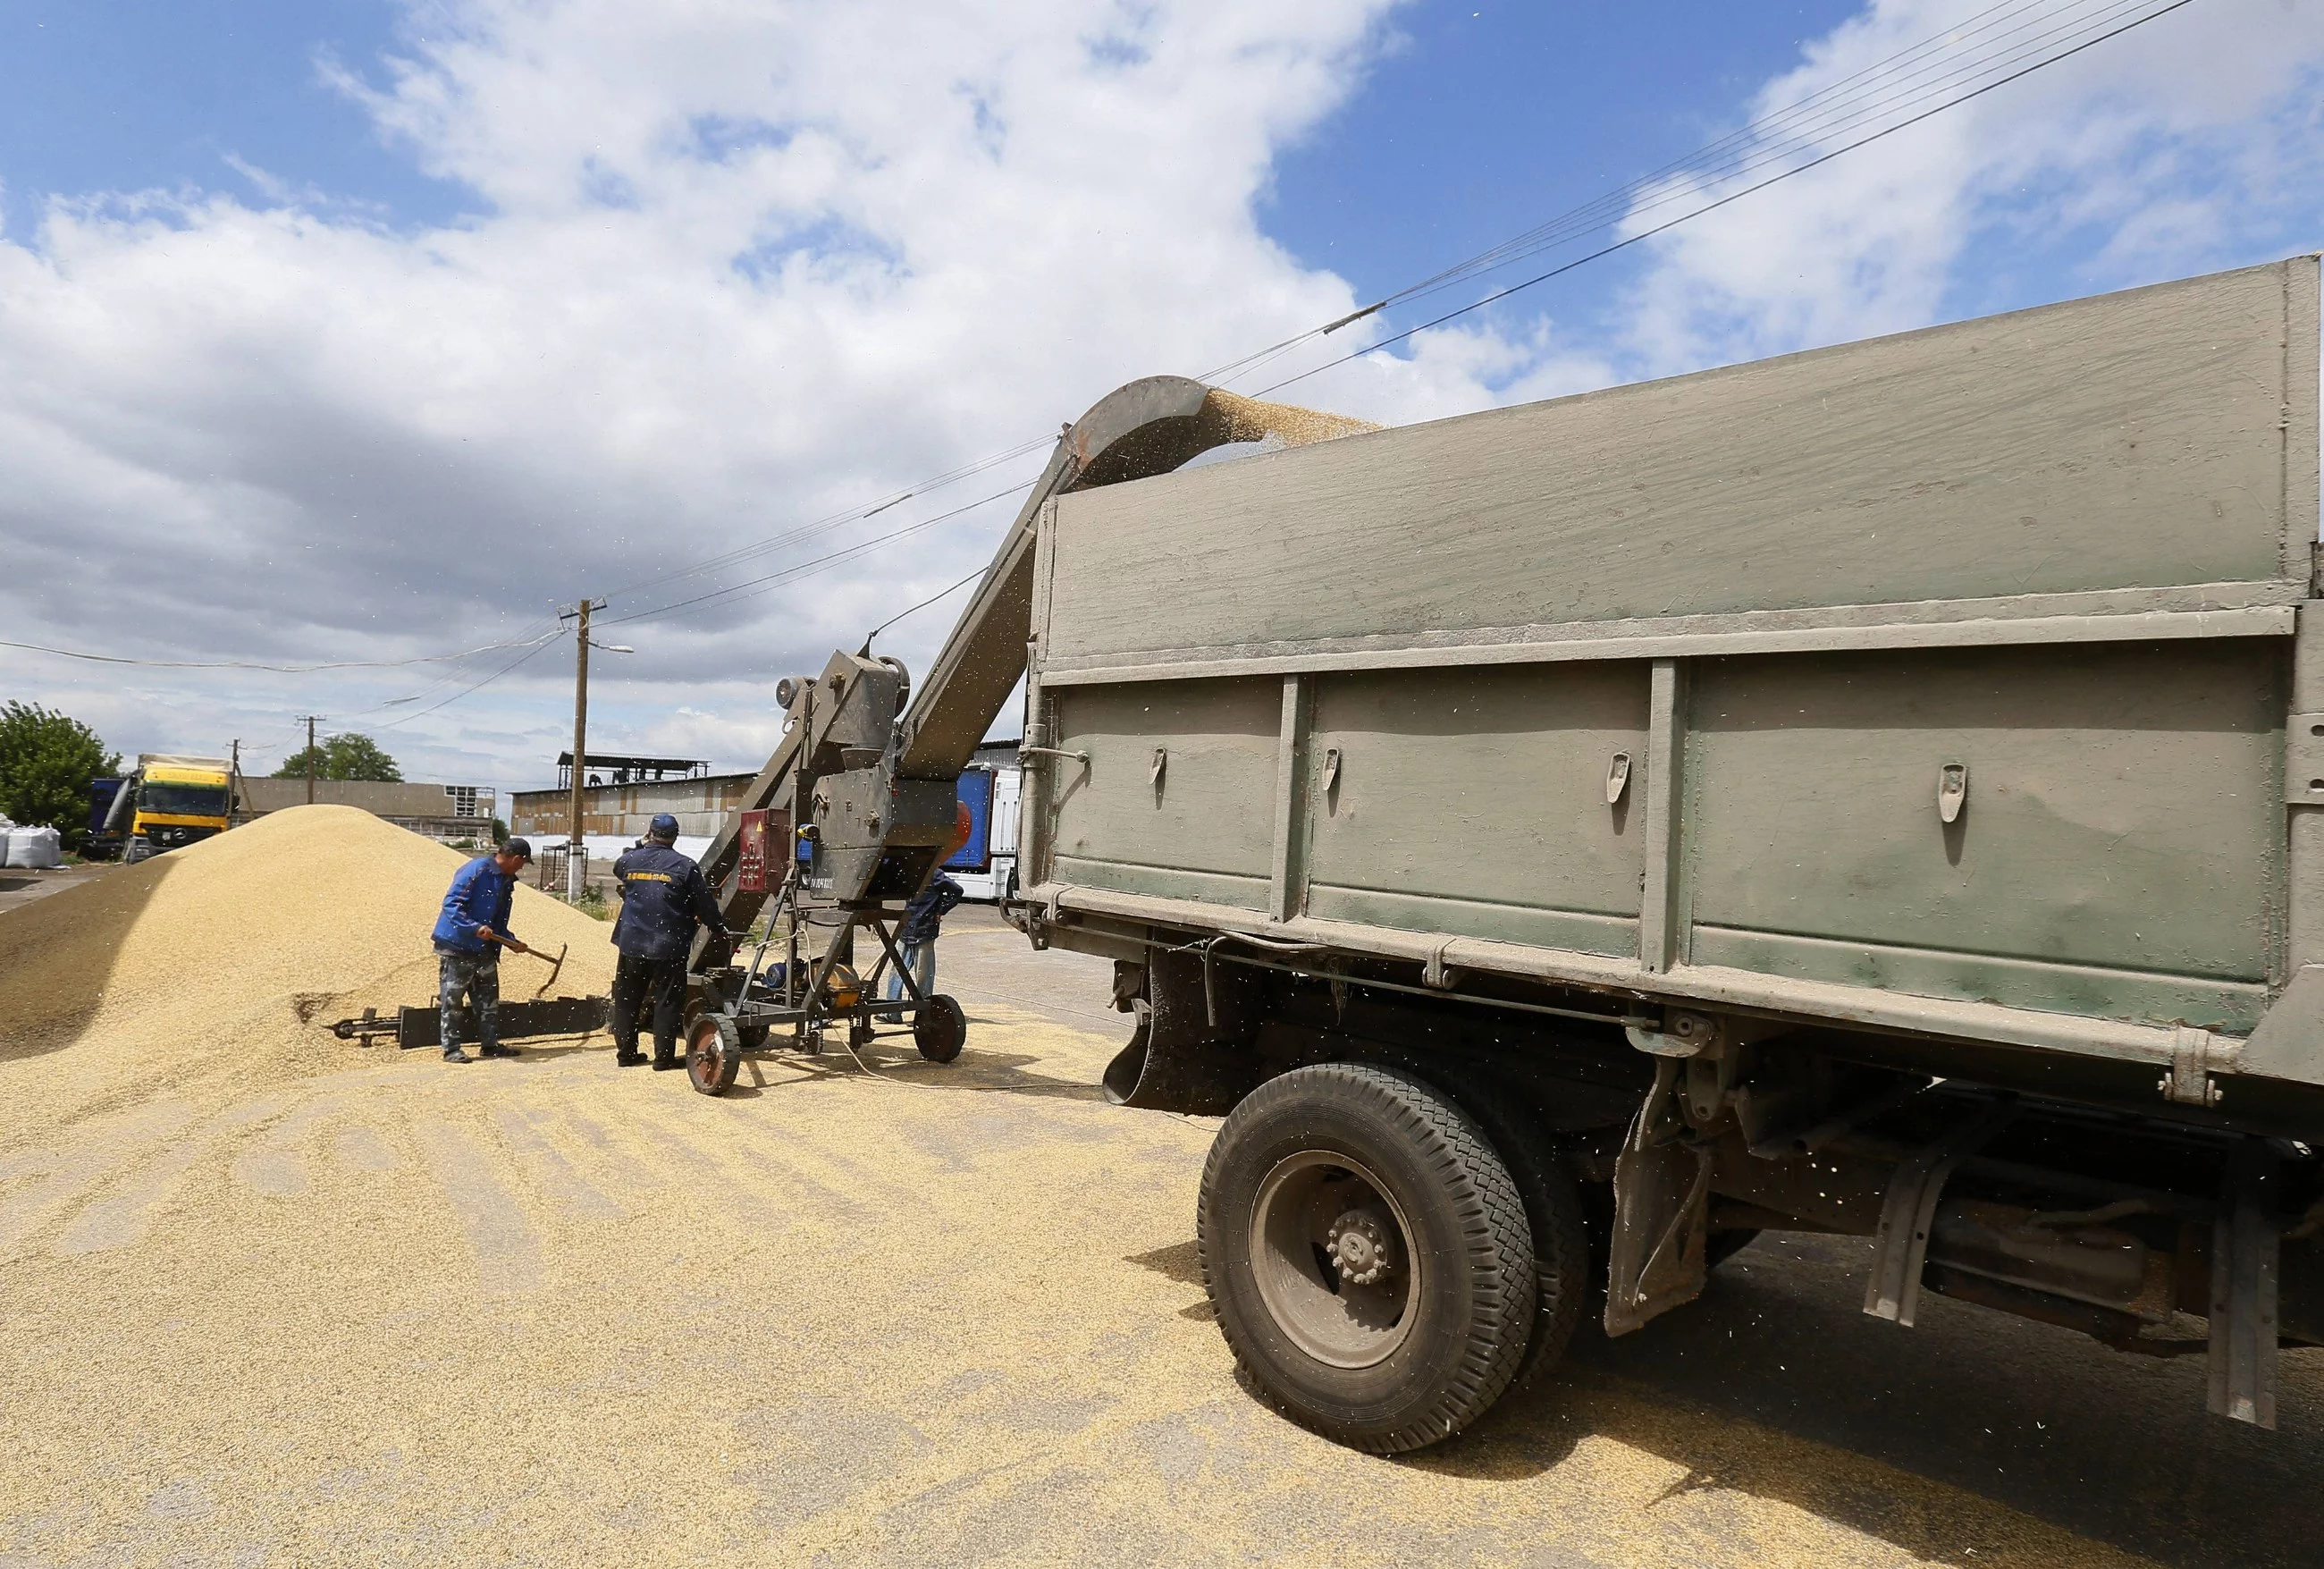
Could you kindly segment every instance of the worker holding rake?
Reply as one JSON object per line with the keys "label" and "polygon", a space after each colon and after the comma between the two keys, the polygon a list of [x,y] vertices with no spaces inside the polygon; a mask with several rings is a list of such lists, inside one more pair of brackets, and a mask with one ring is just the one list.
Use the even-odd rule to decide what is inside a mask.
{"label": "worker holding rake", "polygon": [[523,954],[532,951],[507,929],[516,877],[532,856],[529,840],[512,836],[492,854],[471,860],[455,875],[433,932],[433,944],[439,959],[440,1039],[446,1062],[464,1064],[472,1060],[462,1048],[459,1011],[464,994],[475,1019],[483,1057],[516,1057],[518,1050],[499,1043],[497,1027],[499,949],[505,947]]}

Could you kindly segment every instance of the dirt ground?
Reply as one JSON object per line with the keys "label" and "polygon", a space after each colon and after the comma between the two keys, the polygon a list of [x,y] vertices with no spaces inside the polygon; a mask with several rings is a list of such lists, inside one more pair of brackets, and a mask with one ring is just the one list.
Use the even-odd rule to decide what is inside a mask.
{"label": "dirt ground", "polygon": [[1392,1462],[1347,1454],[1279,1420],[1240,1388],[1204,1302],[1191,1241],[1195,1184],[1213,1123],[1108,1108],[1094,1085],[1126,1026],[1105,1008],[1102,963],[1030,952],[1018,936],[965,910],[943,939],[940,982],[969,1007],[969,1049],[945,1068],[884,1042],[872,1078],[840,1058],[767,1056],[723,1102],[692,1094],[681,1075],[615,1069],[603,1037],[464,1067],[313,1035],[310,1072],[260,1084],[125,1077],[100,1106],[48,1119],[24,1105],[58,1055],[6,1065],[0,1094],[18,1099],[0,1178],[0,1565],[455,1564],[1906,1565],[2311,1564],[2319,1562],[2324,1374],[2311,1352],[2286,1355],[2283,1431],[2267,1435],[2205,1417],[2200,1361],[2136,1361],[2055,1330],[1932,1298],[1912,1332],[1860,1315],[1859,1243],[1763,1241],[1722,1270],[1709,1298],[1618,1343],[1586,1334],[1560,1380],[1451,1444]]}
{"label": "dirt ground", "polygon": [[79,863],[52,868],[0,869],[0,912],[11,909],[91,880],[113,869],[107,863]]}

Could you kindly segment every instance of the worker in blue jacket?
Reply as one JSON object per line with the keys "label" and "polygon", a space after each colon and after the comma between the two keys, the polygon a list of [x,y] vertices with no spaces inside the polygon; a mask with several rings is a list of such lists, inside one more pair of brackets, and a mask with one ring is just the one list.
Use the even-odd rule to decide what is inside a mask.
{"label": "worker in blue jacket", "polygon": [[688,957],[697,918],[723,941],[730,940],[722,914],[696,863],[673,848],[679,826],[675,816],[664,813],[653,817],[646,838],[616,860],[613,872],[623,903],[612,937],[619,954],[612,991],[611,1020],[618,1066],[638,1066],[646,1060],[637,1048],[641,1007],[650,999],[655,1050],[651,1066],[658,1071],[678,1067],[676,1042],[682,1017]]}
{"label": "worker in blue jacket", "polygon": [[502,947],[527,954],[530,950],[508,928],[516,877],[532,856],[529,840],[512,836],[492,854],[471,859],[454,877],[433,931],[433,946],[439,958],[440,1039],[446,1062],[464,1064],[472,1060],[462,1048],[459,1008],[464,994],[475,1017],[483,1057],[513,1057],[519,1051],[501,1044],[497,1037],[498,961]]}
{"label": "worker in blue jacket", "polygon": [[908,972],[922,999],[933,994],[936,976],[936,947],[943,919],[964,897],[964,888],[938,868],[924,888],[908,900],[896,935],[903,967],[889,978],[888,995],[890,1001],[904,999],[906,992],[904,973]]}

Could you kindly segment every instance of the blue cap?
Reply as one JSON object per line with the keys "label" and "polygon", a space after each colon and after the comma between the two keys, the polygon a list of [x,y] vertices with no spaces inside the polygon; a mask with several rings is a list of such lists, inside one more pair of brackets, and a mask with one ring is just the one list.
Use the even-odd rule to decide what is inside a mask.
{"label": "blue cap", "polygon": [[649,832],[650,837],[662,840],[674,840],[679,833],[679,825],[676,817],[668,813],[661,813],[655,816],[651,820]]}

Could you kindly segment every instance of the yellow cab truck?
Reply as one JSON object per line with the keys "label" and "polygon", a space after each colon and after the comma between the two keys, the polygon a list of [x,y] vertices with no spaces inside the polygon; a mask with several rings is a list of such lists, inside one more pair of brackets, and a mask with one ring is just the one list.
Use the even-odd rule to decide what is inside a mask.
{"label": "yellow cab truck", "polygon": [[117,854],[131,861],[196,842],[224,831],[229,825],[234,780],[231,762],[223,759],[141,753],[136,772],[122,781],[106,814],[101,833],[91,835],[89,848],[95,854]]}

